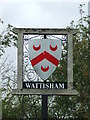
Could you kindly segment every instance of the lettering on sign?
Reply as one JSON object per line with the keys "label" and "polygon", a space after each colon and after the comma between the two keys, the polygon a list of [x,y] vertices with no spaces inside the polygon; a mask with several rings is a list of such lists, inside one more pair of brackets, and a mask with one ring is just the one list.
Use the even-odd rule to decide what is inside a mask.
{"label": "lettering on sign", "polygon": [[23,88],[28,89],[67,89],[67,82],[23,82]]}

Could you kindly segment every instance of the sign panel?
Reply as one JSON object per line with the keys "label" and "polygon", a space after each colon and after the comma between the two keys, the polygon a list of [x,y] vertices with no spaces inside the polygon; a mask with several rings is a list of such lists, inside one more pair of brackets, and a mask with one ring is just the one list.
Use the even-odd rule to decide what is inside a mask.
{"label": "sign panel", "polygon": [[[77,29],[70,29],[70,28],[62,29],[61,27],[60,29],[52,29],[52,28],[48,28],[47,30],[46,28],[15,28],[13,29],[14,33],[18,33],[18,73],[17,73],[17,89],[15,89],[13,90],[13,94],[18,94],[19,95],[77,95],[78,93],[75,89],[73,89],[73,35],[75,35],[78,31]],[[65,41],[62,39],[62,42],[64,41],[65,44],[67,44],[67,83],[66,82],[59,82],[60,80],[56,82],[49,81],[49,82],[46,82],[46,80],[54,71],[58,65],[62,54],[62,44],[61,41],[60,41],[61,37],[64,37],[62,35],[66,35],[65,39],[66,39]],[[42,38],[42,35],[46,35],[51,37],[48,37],[49,39],[41,39]],[[42,82],[41,82],[41,79],[39,79],[36,74],[37,73],[42,78]],[[32,66],[33,66],[34,69],[36,70],[34,72],[32,71]],[[57,39],[57,35],[60,36],[60,39]],[[36,37],[38,37],[38,39],[36,39]],[[33,74],[36,71],[36,73],[35,74]],[[32,63],[32,66],[31,66],[31,63]],[[52,35],[54,35],[53,37]],[[24,37],[26,38],[24,39]],[[31,36],[34,36],[34,37]],[[56,38],[56,39],[53,39]],[[31,62],[30,61],[31,60]],[[65,80],[66,81],[66,79]]]}
{"label": "sign panel", "polygon": [[52,39],[32,39],[34,40],[30,40],[29,43],[29,55],[31,62],[32,65],[38,75],[44,80],[46,80],[55,70],[59,63],[61,57],[62,49],[62,44],[60,40]]}
{"label": "sign panel", "polygon": [[23,88],[26,89],[67,89],[67,82],[24,82],[23,84]]}

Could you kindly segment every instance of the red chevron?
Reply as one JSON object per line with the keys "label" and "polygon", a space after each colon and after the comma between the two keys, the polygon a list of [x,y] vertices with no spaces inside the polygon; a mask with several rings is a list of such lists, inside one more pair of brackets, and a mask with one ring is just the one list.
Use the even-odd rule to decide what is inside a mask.
{"label": "red chevron", "polygon": [[59,64],[59,60],[53,56],[49,53],[45,51],[43,52],[36,57],[31,60],[32,66],[34,66],[40,62],[44,59],[46,59],[50,62],[56,66]]}

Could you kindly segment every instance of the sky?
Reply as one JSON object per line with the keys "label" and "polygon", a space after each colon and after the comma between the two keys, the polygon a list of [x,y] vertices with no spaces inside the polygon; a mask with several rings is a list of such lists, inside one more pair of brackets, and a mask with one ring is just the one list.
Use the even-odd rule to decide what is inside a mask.
{"label": "sky", "polygon": [[[64,28],[70,25],[70,21],[74,20],[76,21],[80,18],[79,9],[79,4],[83,3],[87,4],[84,7],[85,12],[87,13],[87,5],[88,1],[86,0],[80,0],[82,1],[76,0],[64,0],[61,2],[62,0],[48,0],[48,2],[44,0],[40,1],[40,0],[7,0],[0,0],[0,17],[4,22],[4,24],[6,24],[8,23],[14,26],[15,27],[47,27],[47,28],[50,27],[55,28],[59,27],[60,28]],[[38,2],[35,2],[36,1]]]}
{"label": "sky", "polygon": [[[79,5],[83,3],[85,4],[84,8],[85,14],[88,14],[88,0],[0,0],[0,17],[4,22],[4,24],[2,25],[0,25],[0,31],[4,28],[5,28],[7,24],[10,24],[14,26],[14,27],[18,27],[39,28],[65,28],[71,24],[69,23],[73,20],[74,20],[76,24],[80,17],[79,9]],[[6,55],[7,55],[11,56],[12,60],[16,61],[16,59],[15,59],[17,55],[16,55],[17,53],[15,48],[10,48],[6,50]],[[12,51],[14,52],[11,52]]]}

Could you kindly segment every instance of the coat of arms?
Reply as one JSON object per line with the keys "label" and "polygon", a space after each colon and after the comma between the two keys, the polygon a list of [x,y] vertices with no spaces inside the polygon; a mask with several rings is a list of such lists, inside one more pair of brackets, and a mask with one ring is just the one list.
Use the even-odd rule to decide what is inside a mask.
{"label": "coat of arms", "polygon": [[51,39],[33,39],[29,41],[29,55],[31,62],[32,65],[37,74],[44,80],[46,80],[55,70],[59,63],[61,57],[62,49],[62,45],[61,40]]}

